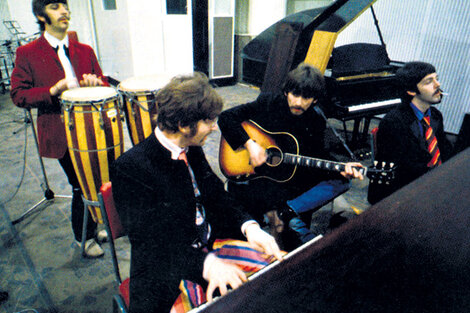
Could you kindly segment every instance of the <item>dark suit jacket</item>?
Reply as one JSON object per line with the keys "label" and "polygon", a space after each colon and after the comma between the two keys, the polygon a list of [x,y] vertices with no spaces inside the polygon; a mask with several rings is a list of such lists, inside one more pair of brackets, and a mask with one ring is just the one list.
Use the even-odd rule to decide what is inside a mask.
{"label": "dark suit jacket", "polygon": [[[430,161],[431,156],[427,150],[427,146],[424,137],[421,133],[417,119],[409,103],[403,103],[387,114],[380,123],[377,135],[377,149],[376,160],[389,162],[393,162],[397,167],[395,173],[395,178],[390,186],[383,186],[371,185],[369,188],[369,202],[374,203],[424,174],[429,170],[426,164]],[[432,127],[437,139],[442,161],[449,159],[452,153],[452,146],[446,137],[444,130],[442,114],[435,107],[431,107],[431,119],[430,123]]]}
{"label": "dark suit jacket", "polygon": [[[122,155],[111,167],[111,178],[115,203],[124,225],[128,231],[132,249],[131,257],[130,308],[131,312],[168,312],[179,293],[178,286],[181,279],[187,279],[202,283],[203,262],[207,253],[191,246],[197,235],[195,225],[195,214],[196,202],[190,177],[184,161],[170,159],[170,152],[161,145],[153,134],[145,140]],[[223,184],[212,171],[205,158],[202,147],[190,147],[187,156],[195,175],[205,209],[207,219],[212,227],[212,238],[228,238],[236,234],[241,235],[241,225],[252,218],[241,211],[239,207],[234,207],[234,202],[223,189]]]}
{"label": "dark suit jacket", "polygon": [[[43,35],[34,41],[18,48],[16,52],[16,62],[11,78],[11,96],[14,104],[19,107],[26,108],[38,108],[37,128],[40,154],[44,157],[59,158],[63,157],[67,149],[67,144],[64,125],[60,117],[61,109],[58,97],[51,97],[49,91],[52,86],[65,77],[65,73],[58,57]],[[82,79],[82,75],[90,73],[102,78],[102,72],[92,48],[69,38],[69,48],[70,60],[78,80]]]}

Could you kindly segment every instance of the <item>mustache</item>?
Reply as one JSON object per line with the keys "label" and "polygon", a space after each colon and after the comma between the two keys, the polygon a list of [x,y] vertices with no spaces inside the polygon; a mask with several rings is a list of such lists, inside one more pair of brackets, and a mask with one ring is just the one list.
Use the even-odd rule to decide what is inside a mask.
{"label": "mustache", "polygon": [[440,88],[434,93],[437,94],[439,93],[444,96],[448,96],[449,94],[445,92]]}
{"label": "mustache", "polygon": [[294,106],[290,108],[298,110],[300,110],[304,112],[305,112],[305,109],[301,107],[297,106]]}

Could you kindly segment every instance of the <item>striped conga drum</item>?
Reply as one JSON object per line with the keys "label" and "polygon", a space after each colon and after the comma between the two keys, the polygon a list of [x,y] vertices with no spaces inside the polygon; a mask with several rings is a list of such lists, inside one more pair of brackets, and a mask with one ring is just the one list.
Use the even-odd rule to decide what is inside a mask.
{"label": "striped conga drum", "polygon": [[158,112],[158,108],[155,102],[155,96],[157,92],[171,80],[171,76],[164,74],[154,75],[132,77],[121,82],[117,88],[123,99],[123,106],[126,117],[127,126],[132,144],[135,145],[142,141],[150,135],[156,126],[156,121]]}
{"label": "striped conga drum", "polygon": [[[85,87],[66,90],[61,96],[62,115],[65,126],[68,147],[74,168],[76,173],[85,199],[92,201],[98,201],[97,195],[102,184],[109,181],[109,164],[120,156],[124,151],[122,116],[119,104],[119,95],[113,87]],[[103,223],[100,208],[88,206],[94,222]]]}

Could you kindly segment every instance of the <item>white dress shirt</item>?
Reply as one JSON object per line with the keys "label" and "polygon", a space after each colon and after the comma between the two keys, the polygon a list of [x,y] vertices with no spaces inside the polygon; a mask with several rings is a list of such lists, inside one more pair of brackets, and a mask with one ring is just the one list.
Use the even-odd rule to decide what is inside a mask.
{"label": "white dress shirt", "polygon": [[66,35],[64,39],[60,40],[50,34],[46,30],[43,35],[48,42],[54,49],[58,49],[57,53],[65,73],[67,81],[67,86],[69,89],[72,88],[79,87],[79,84],[75,74],[69,58],[66,56],[65,52],[64,47],[68,47],[69,45],[68,35]]}

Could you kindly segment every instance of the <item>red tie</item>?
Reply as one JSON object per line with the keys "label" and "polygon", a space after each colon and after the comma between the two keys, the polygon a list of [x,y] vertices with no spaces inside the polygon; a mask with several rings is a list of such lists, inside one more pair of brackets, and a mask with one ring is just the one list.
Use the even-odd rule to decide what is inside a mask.
{"label": "red tie", "polygon": [[437,166],[441,164],[440,152],[438,147],[437,138],[436,138],[432,128],[430,125],[430,117],[426,115],[423,119],[424,123],[422,123],[424,127],[425,140],[426,140],[428,151],[431,155],[432,157],[427,166],[431,168],[435,166]]}
{"label": "red tie", "polygon": [[179,160],[184,160],[185,163],[188,167],[188,162],[186,154],[184,150],[179,154],[178,159]]}

